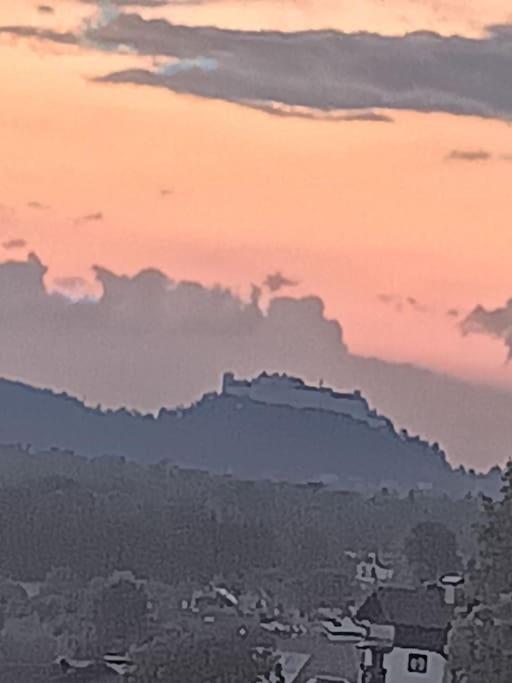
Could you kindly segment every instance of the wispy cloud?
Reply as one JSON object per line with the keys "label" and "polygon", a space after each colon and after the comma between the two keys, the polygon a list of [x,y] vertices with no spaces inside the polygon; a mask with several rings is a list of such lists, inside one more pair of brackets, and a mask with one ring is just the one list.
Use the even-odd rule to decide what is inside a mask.
{"label": "wispy cloud", "polygon": [[[111,6],[120,8],[141,7],[162,7],[170,4],[189,4],[189,0],[186,0],[182,3],[178,0],[102,0],[80,0],[83,4],[96,5],[100,7],[106,7]],[[195,4],[194,0],[190,0],[190,4]]]}
{"label": "wispy cloud", "polygon": [[12,250],[23,249],[27,247],[27,241],[21,238],[13,238],[2,243],[3,248],[6,250]]}
{"label": "wispy cloud", "polygon": [[382,304],[393,307],[395,311],[400,312],[411,310],[420,313],[426,313],[430,312],[429,307],[421,303],[414,296],[403,296],[396,294],[382,293],[377,296],[377,298]]}
{"label": "wispy cloud", "polygon": [[380,302],[384,304],[389,304],[394,303],[397,299],[398,298],[396,295],[383,293],[382,294],[378,294],[377,297]]}
{"label": "wispy cloud", "polygon": [[508,360],[512,360],[512,297],[504,306],[493,309],[489,309],[479,305],[474,308],[460,323],[460,328],[463,334],[470,334],[475,333],[482,334],[499,339],[503,341],[508,350]]}
{"label": "wispy cloud", "polygon": [[446,160],[451,161],[459,161],[474,162],[487,161],[492,159],[492,154],[485,150],[460,150],[454,149],[446,156]]}
{"label": "wispy cloud", "polygon": [[419,313],[426,313],[430,310],[428,306],[426,306],[420,302],[413,296],[406,297],[406,302],[410,308]]}
{"label": "wispy cloud", "polygon": [[298,281],[289,278],[285,276],[279,271],[274,273],[268,274],[263,283],[263,284],[270,292],[274,293],[279,291],[284,288],[289,287],[294,287],[298,285]]}
{"label": "wispy cloud", "polygon": [[359,111],[341,111],[337,110],[329,111],[308,107],[294,106],[284,105],[277,102],[272,103],[244,101],[239,102],[248,107],[253,108],[272,115],[284,118],[293,118],[308,119],[314,121],[351,122],[393,123],[394,119],[388,115],[371,110]]}
{"label": "wispy cloud", "polygon": [[50,206],[42,203],[38,201],[31,201],[27,203],[28,207],[33,209],[40,210],[46,210],[50,209]]}
{"label": "wispy cloud", "polygon": [[93,213],[87,214],[86,215],[76,218],[74,221],[75,224],[82,224],[94,222],[98,222],[103,221],[105,215],[101,212],[97,212]]}
{"label": "wispy cloud", "polygon": [[377,294],[377,300],[384,305],[391,307],[397,312],[399,313],[403,311],[403,304],[402,297],[394,294],[385,293]]}
{"label": "wispy cloud", "polygon": [[0,26],[0,34],[8,35],[15,37],[33,39],[67,45],[79,45],[81,41],[80,35],[70,32],[62,32],[30,26],[12,25]]}
{"label": "wispy cloud", "polygon": [[55,11],[53,7],[54,6],[42,4],[40,5],[39,5],[37,9],[39,13],[44,14],[53,14]]}

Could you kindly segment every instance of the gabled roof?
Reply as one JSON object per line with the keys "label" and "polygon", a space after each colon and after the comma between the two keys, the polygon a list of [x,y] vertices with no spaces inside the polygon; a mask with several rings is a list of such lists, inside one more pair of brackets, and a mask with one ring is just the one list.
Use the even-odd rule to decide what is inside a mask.
{"label": "gabled roof", "polygon": [[443,630],[447,628],[452,617],[452,610],[444,601],[443,589],[436,588],[410,588],[387,586],[378,589],[367,599],[357,612],[357,620],[362,621],[367,620],[375,624],[386,624],[396,626],[408,626],[429,629],[438,629]]}
{"label": "gabled roof", "polygon": [[398,626],[395,631],[393,646],[408,649],[419,649],[444,654],[447,638],[448,629],[428,628],[408,626]]}

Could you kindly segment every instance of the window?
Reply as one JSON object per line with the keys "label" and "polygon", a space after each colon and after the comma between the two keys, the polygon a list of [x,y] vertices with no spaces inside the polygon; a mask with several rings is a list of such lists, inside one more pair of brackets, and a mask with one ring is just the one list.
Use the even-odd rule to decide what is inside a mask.
{"label": "window", "polygon": [[428,659],[427,655],[421,654],[417,654],[413,653],[409,655],[408,662],[408,672],[412,673],[423,674],[427,674],[427,667]]}

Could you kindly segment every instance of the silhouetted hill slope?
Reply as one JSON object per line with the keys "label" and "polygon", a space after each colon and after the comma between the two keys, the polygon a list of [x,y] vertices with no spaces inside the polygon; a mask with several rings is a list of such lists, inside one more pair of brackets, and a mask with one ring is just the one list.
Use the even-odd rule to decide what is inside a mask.
{"label": "silhouetted hill slope", "polygon": [[479,490],[494,494],[499,486],[499,470],[487,475],[476,475],[452,469],[439,449],[417,438],[401,438],[392,427],[376,430],[349,417],[324,411],[258,404],[246,399],[210,394],[186,410],[161,410],[158,416],[136,414],[125,411],[103,411],[86,407],[76,399],[5,380],[0,380],[0,443],[24,444],[39,450],[52,448],[69,449],[86,456],[121,455],[142,462],[155,462],[168,459],[182,466],[200,468],[216,473],[230,473],[241,478],[285,480],[295,482],[326,480],[341,488],[375,489],[387,485],[402,491],[429,482],[435,490],[457,495]]}

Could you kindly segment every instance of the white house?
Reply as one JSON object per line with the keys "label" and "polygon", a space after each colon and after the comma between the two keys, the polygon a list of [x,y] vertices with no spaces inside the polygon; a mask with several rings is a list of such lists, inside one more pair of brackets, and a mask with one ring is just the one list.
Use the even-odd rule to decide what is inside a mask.
{"label": "white house", "polygon": [[283,374],[271,374],[263,373],[252,380],[236,380],[233,373],[224,373],[222,388],[223,395],[244,398],[248,398],[253,401],[273,405],[285,405],[297,408],[308,409],[318,409],[348,416],[356,420],[364,422],[374,428],[392,427],[390,421],[372,410],[364,397],[357,391],[349,393],[341,393],[322,386],[315,387],[306,384],[303,380]]}
{"label": "white house", "polygon": [[370,552],[366,558],[358,563],[356,570],[356,580],[364,584],[368,584],[372,585],[391,581],[393,577],[393,569],[380,561],[376,552]]}
{"label": "white house", "polygon": [[443,683],[446,661],[445,656],[437,652],[432,652],[428,649],[416,648],[402,648],[395,646],[392,651],[385,656],[384,663],[386,670],[386,683],[407,683],[411,681],[423,680],[427,683]]}
{"label": "white house", "polygon": [[[385,683],[443,683],[446,664],[445,650],[447,635],[453,615],[453,607],[447,603],[444,589],[439,586],[413,588],[391,587],[381,587],[371,595],[360,608],[357,613],[358,622],[368,623],[369,633],[374,626],[387,630],[389,640],[385,644],[367,639],[358,645],[362,655],[359,683],[364,683],[369,672],[385,670]],[[383,680],[377,676],[376,680]]]}

